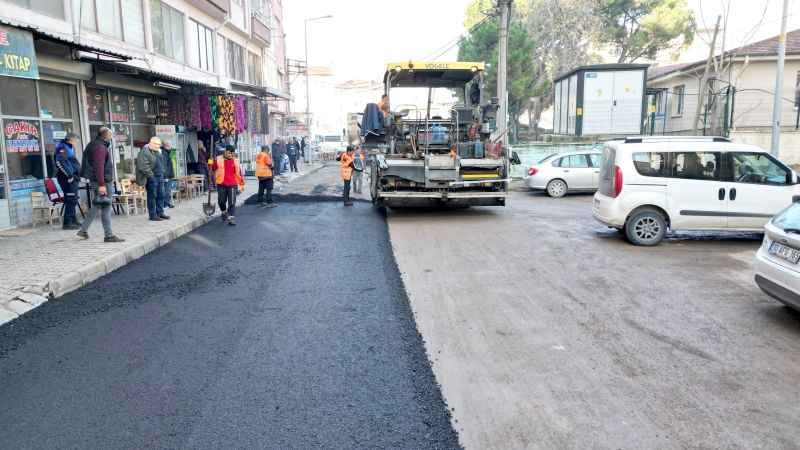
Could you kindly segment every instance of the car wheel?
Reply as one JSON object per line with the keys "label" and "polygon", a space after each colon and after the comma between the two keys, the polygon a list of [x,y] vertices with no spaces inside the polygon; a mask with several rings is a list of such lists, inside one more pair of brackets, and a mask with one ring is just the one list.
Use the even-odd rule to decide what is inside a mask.
{"label": "car wheel", "polygon": [[657,211],[648,209],[637,212],[629,218],[625,226],[625,235],[632,244],[640,246],[654,246],[660,243],[665,236],[667,227],[666,222],[662,214]]}
{"label": "car wheel", "polygon": [[564,181],[559,179],[555,179],[550,181],[547,185],[546,190],[549,196],[554,198],[558,198],[562,197],[566,194],[568,189],[567,185]]}

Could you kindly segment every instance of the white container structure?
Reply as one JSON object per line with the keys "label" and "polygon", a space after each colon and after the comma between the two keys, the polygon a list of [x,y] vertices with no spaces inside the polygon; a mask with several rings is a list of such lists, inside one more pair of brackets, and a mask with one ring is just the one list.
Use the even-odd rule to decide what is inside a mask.
{"label": "white container structure", "polygon": [[646,110],[646,78],[648,65],[640,64],[606,64],[579,67],[557,78],[554,83],[554,120],[553,133],[558,135],[581,136],[592,136],[635,135],[642,134]]}

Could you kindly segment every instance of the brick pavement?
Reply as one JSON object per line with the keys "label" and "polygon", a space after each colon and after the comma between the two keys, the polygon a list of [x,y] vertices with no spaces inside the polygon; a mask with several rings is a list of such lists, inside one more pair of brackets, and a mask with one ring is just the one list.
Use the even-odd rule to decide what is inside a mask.
{"label": "brick pavement", "polygon": [[[159,222],[150,222],[146,213],[133,216],[112,216],[112,226],[115,234],[125,239],[125,243],[113,244],[103,242],[103,230],[98,216],[89,231],[90,239],[85,241],[78,238],[75,232],[41,225],[35,229],[23,228],[0,233],[0,325],[9,321],[51,299],[59,297],[125,265],[210,221],[202,211],[202,204],[208,198],[204,195],[198,198],[178,202],[175,208],[166,211],[172,220]],[[321,166],[305,167],[304,172],[276,178],[275,190],[279,191],[287,184],[298,177],[315,172]],[[238,198],[239,204],[257,191],[257,179],[248,179],[244,192]],[[212,201],[217,202],[214,194]]]}

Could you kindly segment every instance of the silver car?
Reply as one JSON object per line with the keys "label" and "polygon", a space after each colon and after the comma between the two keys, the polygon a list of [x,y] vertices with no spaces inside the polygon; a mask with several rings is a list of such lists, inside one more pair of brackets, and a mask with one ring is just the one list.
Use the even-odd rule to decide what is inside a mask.
{"label": "silver car", "polygon": [[800,311],[800,203],[794,203],[776,215],[765,227],[765,233],[762,245],[758,251],[754,262],[755,280],[759,287],[766,293],[777,300]]}
{"label": "silver car", "polygon": [[546,157],[528,169],[527,185],[533,190],[544,190],[549,196],[557,198],[562,197],[569,192],[593,192],[598,189],[602,152],[591,150],[554,154]]}

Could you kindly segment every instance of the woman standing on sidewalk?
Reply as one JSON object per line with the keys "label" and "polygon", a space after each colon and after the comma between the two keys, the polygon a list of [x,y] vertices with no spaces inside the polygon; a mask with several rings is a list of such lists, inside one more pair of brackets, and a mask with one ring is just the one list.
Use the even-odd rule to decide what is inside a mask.
{"label": "woman standing on sidewalk", "polygon": [[215,174],[218,196],[218,202],[222,215],[222,219],[231,226],[235,226],[236,198],[239,190],[244,188],[245,182],[238,159],[236,157],[236,148],[232,145],[226,145],[223,155],[217,157],[211,167]]}

